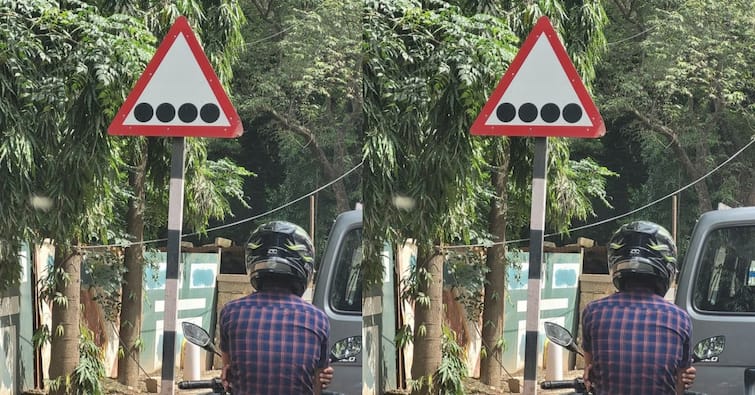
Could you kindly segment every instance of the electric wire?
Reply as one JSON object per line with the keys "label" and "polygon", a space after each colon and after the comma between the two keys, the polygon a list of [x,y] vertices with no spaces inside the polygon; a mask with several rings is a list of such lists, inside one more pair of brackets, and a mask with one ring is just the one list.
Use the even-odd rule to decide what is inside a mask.
{"label": "electric wire", "polygon": [[[304,195],[265,212],[260,214],[237,221],[207,229],[205,232],[195,232],[182,234],[180,238],[199,235],[235,226],[267,216],[307,198],[329,187],[335,183],[341,180],[362,166],[364,162],[363,160],[333,180]],[[125,247],[152,244],[167,241],[167,238],[149,240],[136,242],[125,241],[117,243],[86,246],[81,246],[80,249],[91,249],[111,247]]]}
{"label": "electric wire", "polygon": [[[755,135],[753,135],[749,142],[724,161],[704,175],[684,186],[664,196],[642,206],[619,215],[592,223],[569,229],[565,231],[545,234],[543,238],[567,234],[575,231],[582,230],[594,227],[634,214],[669,198],[691,187],[709,177],[730,162],[755,143]],[[489,247],[495,245],[520,243],[530,241],[529,237],[523,239],[509,240],[502,242],[484,243],[460,245],[449,245],[439,246],[445,249],[465,248],[474,247]]]}

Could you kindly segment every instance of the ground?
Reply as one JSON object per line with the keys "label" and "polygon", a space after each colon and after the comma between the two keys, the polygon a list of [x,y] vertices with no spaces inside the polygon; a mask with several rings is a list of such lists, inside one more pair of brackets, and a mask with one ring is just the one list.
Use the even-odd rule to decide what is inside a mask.
{"label": "ground", "polygon": [[[521,372],[513,374],[513,378],[519,379],[520,387],[520,392],[511,392],[507,382],[507,380],[503,380],[500,387],[492,387],[484,384],[475,378],[467,378],[463,380],[467,395],[507,395],[523,392],[523,378]],[[105,393],[111,395],[127,395],[148,394],[146,383],[146,375],[140,378],[138,388],[128,387],[122,385],[115,379],[107,378],[102,381],[105,388]],[[181,395],[196,394],[196,395],[209,393],[209,390],[183,390],[179,391],[176,386],[176,393]],[[572,370],[564,373],[563,379],[568,380],[581,376],[583,370]],[[538,388],[537,393],[553,395],[570,393],[572,391],[566,390],[542,390]],[[202,373],[202,379],[207,379],[219,376],[220,370],[212,370]],[[177,370],[175,375],[178,382],[182,379],[182,372]],[[544,372],[539,371],[538,376],[538,382],[545,379]],[[409,391],[393,391],[389,394],[405,394]],[[155,376],[159,380],[159,371]]]}
{"label": "ground", "polygon": [[[105,394],[112,395],[126,395],[149,394],[146,383],[147,377],[146,375],[142,375],[139,380],[138,387],[130,387],[120,384],[117,379],[109,378],[105,378],[102,383],[105,390]],[[177,385],[175,388],[175,393],[183,395],[194,394],[207,394],[211,392],[208,390],[178,390]],[[221,371],[217,370],[209,370],[211,371],[206,371],[201,374],[201,379],[209,379],[215,377],[219,377]],[[174,375],[177,382],[182,380],[182,371],[176,370]],[[157,372],[153,377],[160,381],[160,372]]]}
{"label": "ground", "polygon": [[[507,376],[498,387],[493,387],[482,383],[476,378],[464,378],[464,386],[467,395],[505,395],[523,393],[523,372],[513,373],[513,376]],[[544,390],[537,388],[537,394],[546,394],[551,395],[572,393],[574,391],[561,389],[559,390]],[[564,373],[562,379],[567,380],[571,380],[582,375],[582,370],[572,370]],[[519,381],[520,388],[518,392],[512,392],[507,382],[510,377]],[[409,390],[397,390],[387,393],[391,395],[409,394]],[[538,373],[537,383],[545,380],[545,372],[541,370]]]}
{"label": "ground", "polygon": [[[523,392],[524,381],[521,372],[513,377],[519,381],[520,388],[518,392],[512,392],[507,382],[508,377],[504,380],[499,388],[495,388],[484,384],[475,378],[467,378],[464,383],[467,395],[503,395],[514,394]],[[582,370],[574,370],[563,373],[563,380],[569,380],[582,376]],[[569,390],[543,390],[538,387],[537,392],[539,394],[550,394],[554,395],[559,394],[567,394],[573,392]],[[537,381],[538,383],[546,379],[543,371],[539,371]]]}

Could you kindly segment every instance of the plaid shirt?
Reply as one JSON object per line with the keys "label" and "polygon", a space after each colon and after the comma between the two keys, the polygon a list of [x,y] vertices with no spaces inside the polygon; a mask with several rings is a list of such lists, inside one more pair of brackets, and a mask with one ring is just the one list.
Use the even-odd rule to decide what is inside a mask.
{"label": "plaid shirt", "polygon": [[220,347],[231,359],[229,378],[234,395],[291,395],[312,394],[315,371],[328,366],[328,347],[329,325],[327,316],[320,310],[294,294],[267,292],[257,292],[226,304],[220,314]]}
{"label": "plaid shirt", "polygon": [[691,321],[687,313],[649,290],[631,290],[617,293],[589,303],[584,310],[582,322],[584,350],[592,354],[592,366],[590,377],[596,394],[625,395],[651,395],[676,394],[677,373],[690,366]]}

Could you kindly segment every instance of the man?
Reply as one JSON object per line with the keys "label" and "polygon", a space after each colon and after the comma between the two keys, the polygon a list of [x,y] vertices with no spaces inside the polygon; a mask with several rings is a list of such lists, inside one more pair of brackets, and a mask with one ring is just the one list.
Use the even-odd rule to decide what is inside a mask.
{"label": "man", "polygon": [[691,320],[686,312],[664,299],[676,273],[676,246],[668,231],[654,222],[638,221],[624,225],[613,235],[608,248],[608,266],[617,293],[589,303],[583,312],[582,322],[585,357],[585,380],[596,395],[607,394],[616,395],[639,394],[667,395],[680,394],[694,379],[695,372],[691,365]]}
{"label": "man", "polygon": [[332,369],[328,365],[329,320],[323,312],[301,298],[312,277],[314,261],[314,248],[308,235],[300,226],[284,221],[273,221],[257,228],[251,235],[246,247],[246,265],[251,284],[256,292],[226,304],[220,314],[220,345],[224,368],[222,378],[235,395],[262,395],[266,394],[283,395],[319,394],[323,384],[327,385],[332,377]]}

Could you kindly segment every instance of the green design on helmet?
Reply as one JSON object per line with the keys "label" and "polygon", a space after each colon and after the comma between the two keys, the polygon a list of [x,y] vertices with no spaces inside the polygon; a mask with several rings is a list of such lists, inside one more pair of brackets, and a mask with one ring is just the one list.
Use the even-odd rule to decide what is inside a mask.
{"label": "green design on helmet", "polygon": [[615,286],[619,291],[624,290],[626,280],[632,278],[649,281],[657,294],[663,296],[668,290],[677,270],[676,246],[669,232],[660,225],[646,221],[636,221],[624,225],[617,230],[609,243],[608,252],[608,260],[609,270]]}
{"label": "green design on helmet", "polygon": [[301,296],[311,280],[314,269],[314,248],[309,236],[300,226],[284,221],[272,221],[262,225],[252,232],[246,245],[246,267],[252,286],[258,290],[264,287],[265,281],[275,279],[280,280],[292,286],[292,291]]}

